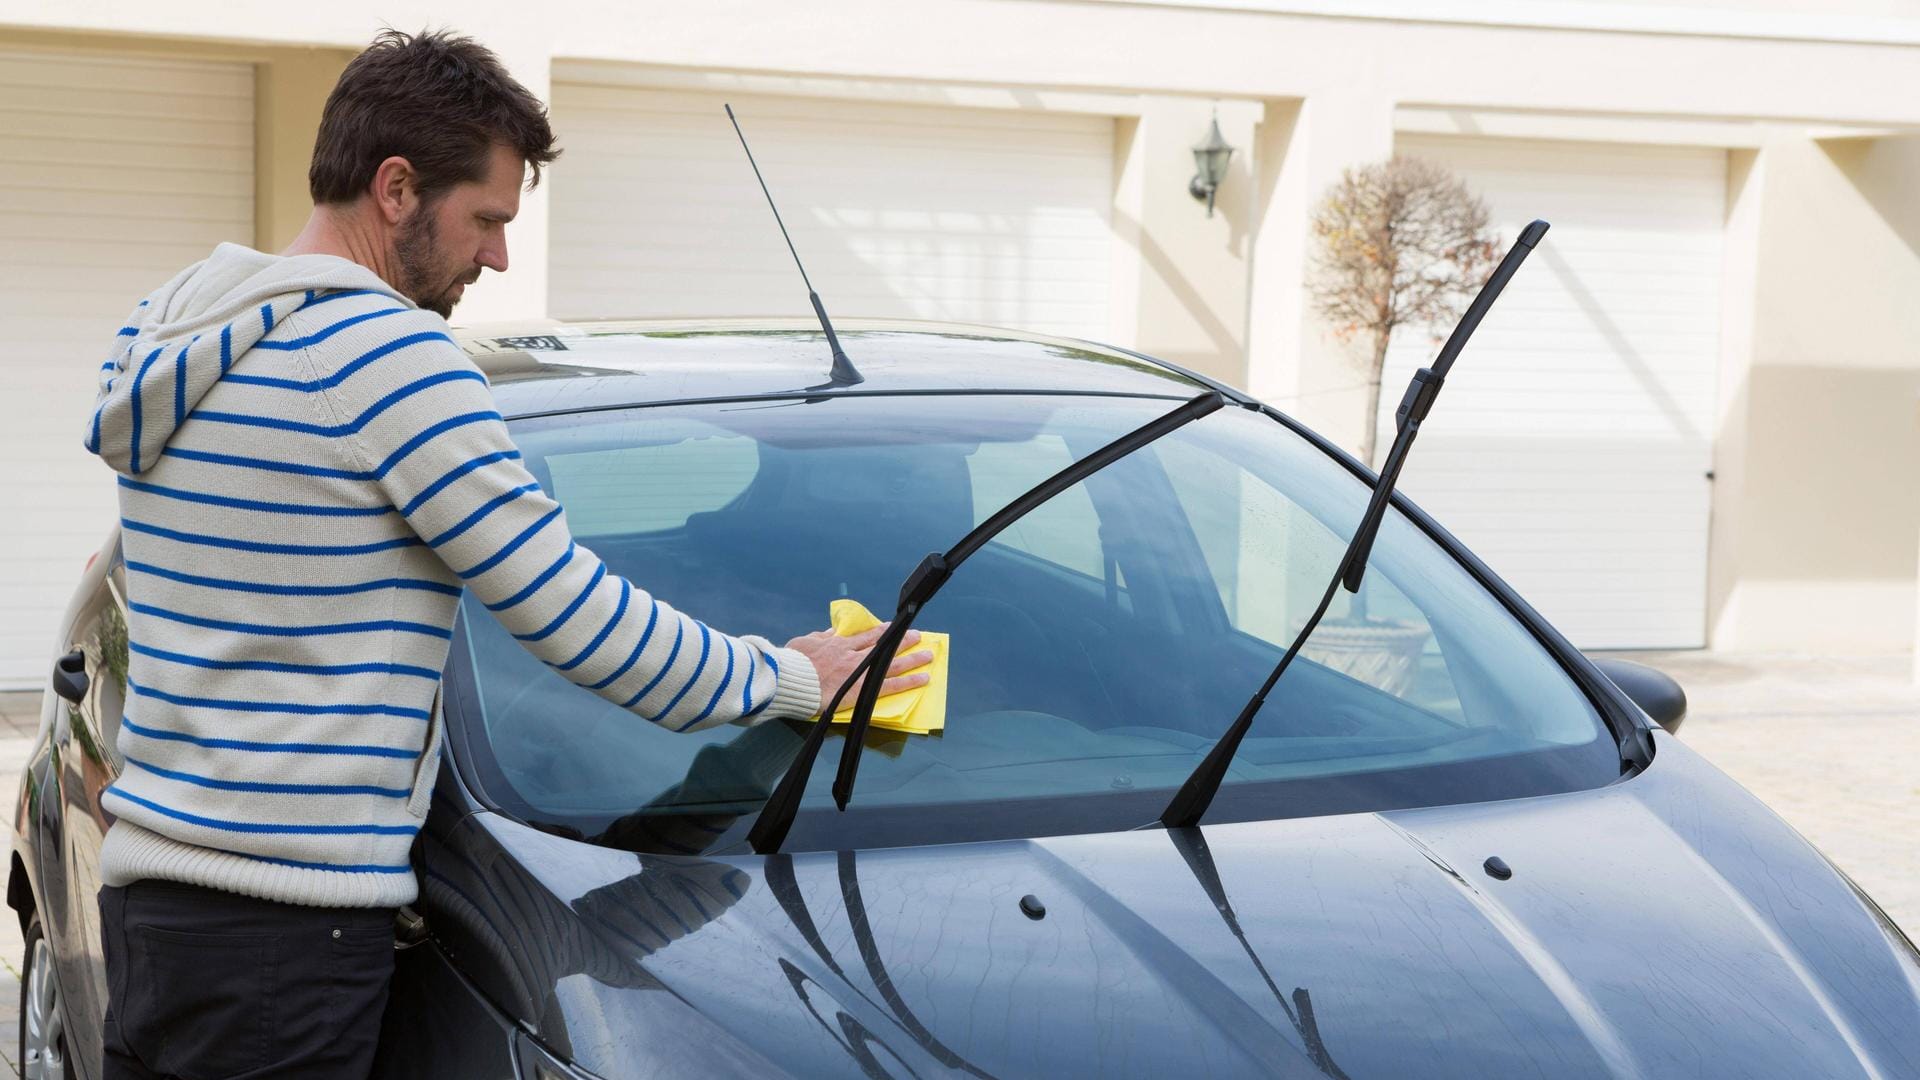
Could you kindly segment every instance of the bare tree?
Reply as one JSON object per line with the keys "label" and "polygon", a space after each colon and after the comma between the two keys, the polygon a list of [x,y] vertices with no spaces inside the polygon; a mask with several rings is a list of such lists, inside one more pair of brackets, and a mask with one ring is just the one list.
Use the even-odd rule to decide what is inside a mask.
{"label": "bare tree", "polygon": [[1362,460],[1373,465],[1383,368],[1392,334],[1401,325],[1441,326],[1457,319],[1489,273],[1497,257],[1496,239],[1488,230],[1488,209],[1453,173],[1433,162],[1396,155],[1387,161],[1347,170],[1326,192],[1311,221],[1317,245],[1308,287],[1313,304],[1343,337],[1369,334],[1371,350]]}

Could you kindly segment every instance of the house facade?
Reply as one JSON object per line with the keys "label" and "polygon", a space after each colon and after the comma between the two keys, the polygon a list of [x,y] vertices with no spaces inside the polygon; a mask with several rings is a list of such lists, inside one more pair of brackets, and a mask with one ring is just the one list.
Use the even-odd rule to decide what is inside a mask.
{"label": "house facade", "polygon": [[[455,320],[806,313],[806,299],[720,106],[735,106],[817,286],[835,314],[979,322],[1101,340],[1150,352],[1245,387],[1352,447],[1364,427],[1363,343],[1341,339],[1305,302],[1312,205],[1343,169],[1403,152],[1444,162],[1487,200],[1503,242],[1536,216],[1554,228],[1460,360],[1403,485],[1583,647],[1893,652],[1913,648],[1920,555],[1920,302],[1920,21],[1894,0],[1749,0],[1691,7],[1611,0],[1415,4],[1406,0],[844,0],[821,6],[723,0],[697,5],[558,0],[545,3],[257,5],[22,2],[0,9],[0,318],[13,337],[0,363],[0,466],[12,507],[0,563],[0,685],[37,685],[70,586],[113,518],[113,485],[79,440],[103,344],[138,297],[222,240],[278,250],[305,221],[307,160],[320,107],[344,63],[381,27],[453,26],[488,43],[551,108],[564,153],[508,232],[513,269],[470,288]],[[1211,213],[1189,193],[1195,145],[1215,120],[1235,152]],[[1382,414],[1436,342],[1416,327],[1390,350]]]}

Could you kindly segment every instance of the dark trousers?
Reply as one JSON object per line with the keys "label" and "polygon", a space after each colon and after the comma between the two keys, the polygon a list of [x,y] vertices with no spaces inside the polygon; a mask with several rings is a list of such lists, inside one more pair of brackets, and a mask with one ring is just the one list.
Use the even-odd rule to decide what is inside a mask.
{"label": "dark trousers", "polygon": [[394,966],[393,910],[307,907],[257,899],[179,883],[142,879],[123,888],[103,886],[98,894],[109,996],[103,1027],[105,1080],[321,1080],[363,1080],[370,1070]]}

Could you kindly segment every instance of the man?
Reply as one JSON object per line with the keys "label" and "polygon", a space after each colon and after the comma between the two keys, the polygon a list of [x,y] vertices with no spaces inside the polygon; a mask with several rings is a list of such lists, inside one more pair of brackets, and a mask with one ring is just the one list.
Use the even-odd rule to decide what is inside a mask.
{"label": "man", "polygon": [[[129,701],[118,742],[126,767],[102,800],[117,819],[101,846],[101,914],[110,999],[105,1022],[106,1077],[365,1077],[391,977],[393,911],[417,895],[408,850],[426,812],[442,735],[438,689],[458,597],[468,589],[527,646],[568,679],[674,731],[814,716],[878,636],[806,635],[781,648],[760,637],[730,638],[654,600],[571,539],[561,511],[523,467],[480,374],[451,339],[444,319],[484,269],[507,270],[505,227],[556,150],[543,105],[468,38],[387,31],[350,64],[326,103],[309,177],[316,209],[300,237],[279,257],[225,244],[145,299],[117,338],[85,440],[118,473],[130,617]],[[894,663],[884,693],[925,684],[923,650]]]}

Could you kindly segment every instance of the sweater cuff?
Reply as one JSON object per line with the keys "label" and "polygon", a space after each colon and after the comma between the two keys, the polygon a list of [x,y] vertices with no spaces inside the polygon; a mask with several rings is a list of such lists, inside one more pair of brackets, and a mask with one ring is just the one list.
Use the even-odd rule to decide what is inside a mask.
{"label": "sweater cuff", "polygon": [[756,724],[762,720],[776,718],[809,719],[817,716],[822,706],[819,677],[813,663],[801,652],[781,647],[768,647],[765,651],[777,666],[778,674],[774,696],[767,706],[747,722]]}

